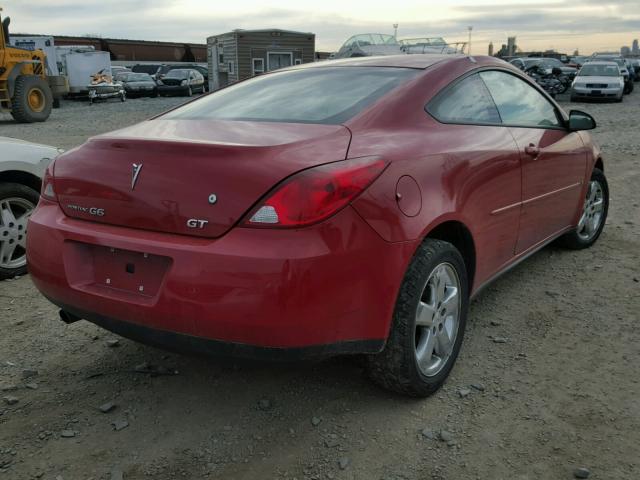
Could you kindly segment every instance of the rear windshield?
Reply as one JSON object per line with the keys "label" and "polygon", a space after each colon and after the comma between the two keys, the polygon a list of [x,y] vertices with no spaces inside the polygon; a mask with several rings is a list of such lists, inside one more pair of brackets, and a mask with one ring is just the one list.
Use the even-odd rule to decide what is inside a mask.
{"label": "rear windshield", "polygon": [[327,67],[285,71],[256,77],[221,90],[166,114],[163,118],[180,119],[222,119],[226,120],[332,124],[343,123],[363,110],[392,89],[418,74],[419,70],[403,68],[349,67]]}

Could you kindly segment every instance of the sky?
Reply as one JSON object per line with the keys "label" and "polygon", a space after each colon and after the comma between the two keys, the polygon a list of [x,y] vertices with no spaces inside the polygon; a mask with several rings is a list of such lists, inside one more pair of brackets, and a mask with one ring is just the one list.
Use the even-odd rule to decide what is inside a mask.
{"label": "sky", "polygon": [[577,49],[584,55],[597,51],[616,51],[640,37],[640,0],[451,0],[423,1],[403,0],[388,1],[336,0],[298,1],[204,0],[0,0],[3,15],[12,16],[11,31],[18,33],[70,35],[94,35],[104,37],[183,42],[205,43],[206,37],[239,28],[277,28],[315,33],[317,51],[335,51],[350,35],[373,32],[393,34],[393,24],[398,23],[398,38],[441,36],[450,42],[468,41],[468,27],[472,26],[472,54],[486,54],[488,42],[492,41],[497,49],[511,36],[516,36],[518,46],[525,51],[551,49],[571,53]]}

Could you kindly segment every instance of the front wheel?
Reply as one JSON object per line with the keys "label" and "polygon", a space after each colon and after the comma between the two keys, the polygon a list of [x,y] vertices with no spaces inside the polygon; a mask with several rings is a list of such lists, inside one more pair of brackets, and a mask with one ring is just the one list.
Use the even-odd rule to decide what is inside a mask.
{"label": "front wheel", "polygon": [[0,280],[24,274],[27,270],[26,251],[27,222],[30,216],[38,202],[39,192],[20,184],[6,183],[0,185]]}
{"label": "front wheel", "polygon": [[607,216],[609,203],[609,193],[607,180],[603,172],[599,169],[595,168],[592,173],[587,189],[582,211],[578,224],[576,228],[559,239],[559,243],[565,247],[571,249],[581,249],[588,248],[596,242],[600,235],[604,227]]}
{"label": "front wheel", "polygon": [[434,239],[426,239],[419,247],[405,275],[399,294],[386,346],[381,353],[367,357],[367,371],[372,380],[385,388],[410,396],[424,397],[433,393],[442,385],[452,369],[460,349],[465,329],[469,298],[467,273],[463,259],[458,250],[450,243]]}
{"label": "front wheel", "polygon": [[11,102],[12,106],[11,113],[15,120],[21,123],[43,122],[49,117],[53,103],[53,98],[51,90],[48,84],[43,78],[33,75],[21,75],[15,80],[14,95]]}

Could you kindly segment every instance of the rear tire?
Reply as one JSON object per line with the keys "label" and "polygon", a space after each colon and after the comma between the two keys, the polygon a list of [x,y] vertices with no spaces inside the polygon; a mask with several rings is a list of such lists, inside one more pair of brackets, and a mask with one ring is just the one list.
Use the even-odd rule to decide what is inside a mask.
{"label": "rear tire", "polygon": [[39,197],[38,192],[24,185],[13,183],[2,183],[0,187],[0,280],[6,279],[25,274],[27,270],[26,257],[26,249],[27,221],[29,216],[38,203]]}
{"label": "rear tire", "polygon": [[469,299],[469,289],[466,268],[462,257],[457,249],[450,243],[434,239],[426,239],[419,247],[406,272],[398,297],[386,345],[382,353],[367,356],[367,373],[374,382],[387,389],[406,395],[417,397],[425,397],[435,392],[446,380],[457,358],[464,335]]}
{"label": "rear tire", "polygon": [[53,98],[51,90],[48,84],[43,78],[33,75],[22,75],[17,78],[15,83],[11,114],[16,121],[22,123],[45,122],[50,115],[53,103]]}
{"label": "rear tire", "polygon": [[559,238],[557,243],[566,248],[576,250],[587,248],[593,245],[598,239],[605,225],[608,212],[609,198],[609,193],[608,184],[605,175],[601,170],[594,168],[589,182],[581,216],[578,225],[575,229]]}

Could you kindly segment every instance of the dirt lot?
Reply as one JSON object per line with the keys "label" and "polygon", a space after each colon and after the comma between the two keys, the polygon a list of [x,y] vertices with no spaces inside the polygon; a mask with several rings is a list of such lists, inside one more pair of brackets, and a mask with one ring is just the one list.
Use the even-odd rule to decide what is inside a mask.
{"label": "dirt lot", "polygon": [[[621,104],[574,105],[593,114],[600,124],[594,135],[603,148],[612,197],[608,224],[597,246],[581,253],[547,247],[493,284],[471,305],[470,322],[461,356],[446,386],[428,400],[412,400],[392,395],[373,386],[353,359],[340,358],[317,364],[279,366],[195,358],[167,353],[120,338],[83,321],[67,326],[57,319],[57,310],[38,294],[27,276],[0,284],[0,397],[16,397],[15,405],[0,400],[0,479],[17,479],[293,479],[516,479],[571,479],[577,467],[589,468],[592,479],[640,479],[640,193],[640,88]],[[42,125],[16,125],[0,114],[0,134],[70,148],[89,136],[143,119],[183,100],[179,99],[146,99],[95,105],[67,103]],[[437,439],[440,429],[449,432],[454,440],[446,443]],[[106,414],[98,409],[110,401],[116,406]],[[159,366],[161,375],[151,375],[149,366]],[[505,337],[507,343],[494,343],[495,336]]]}

